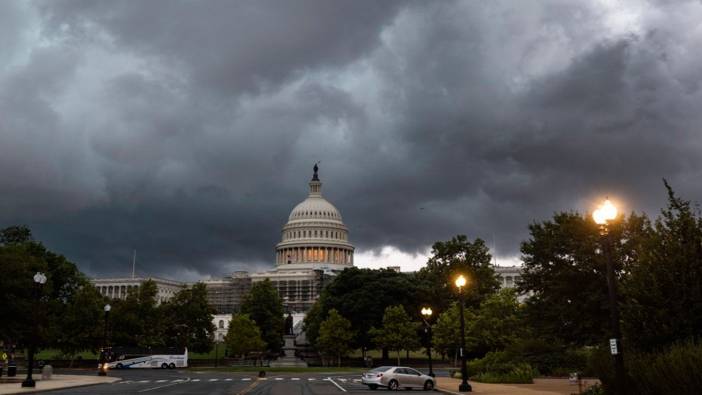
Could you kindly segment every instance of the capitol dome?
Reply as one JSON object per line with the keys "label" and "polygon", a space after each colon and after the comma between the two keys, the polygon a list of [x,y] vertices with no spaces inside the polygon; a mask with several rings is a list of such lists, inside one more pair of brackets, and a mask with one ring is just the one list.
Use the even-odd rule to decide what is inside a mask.
{"label": "capitol dome", "polygon": [[353,258],[354,246],[348,242],[348,231],[337,208],[323,197],[321,193],[321,183],[318,177],[318,168],[315,164],[313,177],[309,184],[310,190],[308,197],[300,203],[291,211],[288,221],[282,228],[282,241],[276,245],[276,264],[279,269],[317,269],[342,270],[347,267],[353,266]]}

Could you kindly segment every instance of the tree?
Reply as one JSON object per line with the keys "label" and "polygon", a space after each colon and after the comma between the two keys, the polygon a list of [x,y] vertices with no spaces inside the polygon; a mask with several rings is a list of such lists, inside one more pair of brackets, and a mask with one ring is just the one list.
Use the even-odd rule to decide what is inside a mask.
{"label": "tree", "polygon": [[426,266],[417,273],[417,281],[420,286],[419,298],[425,301],[431,301],[438,311],[446,311],[452,300],[456,300],[457,290],[452,282],[458,273],[464,274],[470,281],[466,290],[466,300],[467,306],[477,307],[482,300],[499,289],[499,281],[491,263],[492,258],[484,241],[478,238],[471,243],[465,235],[457,235],[447,242],[440,241],[435,243],[432,248],[432,255]]}
{"label": "tree", "polygon": [[436,322],[432,327],[433,341],[434,348],[442,355],[454,356],[457,355],[455,351],[460,347],[460,335],[461,337],[458,304],[454,302],[449,308],[440,314]]}
{"label": "tree", "polygon": [[254,321],[250,319],[248,315],[244,314],[234,314],[230,322],[227,334],[225,340],[228,351],[231,355],[236,355],[245,358],[248,353],[262,351],[266,348],[266,344],[262,338],[261,331]]}
{"label": "tree", "polygon": [[370,333],[375,343],[381,347],[386,347],[397,352],[397,356],[398,366],[400,363],[400,351],[417,349],[419,346],[419,340],[417,334],[418,323],[412,321],[402,305],[390,306],[386,308],[383,317],[383,325],[381,329],[371,328]]}
{"label": "tree", "polygon": [[284,330],[284,315],[282,302],[275,288],[269,280],[265,279],[264,281],[254,283],[250,291],[245,297],[241,308],[241,312],[250,316],[261,330],[263,339],[266,343],[268,350],[276,353],[280,351],[283,343],[282,339]]}
{"label": "tree", "polygon": [[473,317],[468,320],[468,330],[467,349],[482,355],[490,351],[500,351],[517,341],[524,333],[524,325],[521,315],[521,309],[514,290],[508,288],[500,291],[484,300]]}
{"label": "tree", "polygon": [[[608,335],[608,313],[607,286],[605,270],[606,264],[602,252],[602,240],[598,226],[591,217],[572,212],[556,213],[551,220],[529,225],[530,239],[522,243],[521,250],[524,264],[521,279],[518,283],[518,292],[532,295],[526,301],[525,311],[528,322],[541,337],[569,345],[597,345]],[[610,224],[609,229],[613,243],[612,255],[618,278],[626,274],[626,269],[636,265],[642,244],[648,233],[649,225],[646,217],[633,214],[626,218],[622,217]]]}
{"label": "tree", "polygon": [[102,346],[104,331],[104,307],[107,302],[94,286],[85,283],[76,293],[73,299],[68,302],[58,325],[58,329],[54,331],[54,345],[65,355],[71,357],[71,363],[74,356],[83,351],[87,350],[96,351]]}
{"label": "tree", "polygon": [[630,275],[624,280],[622,290],[625,302],[622,311],[625,333],[630,344],[643,351],[654,351],[684,340],[698,340],[702,338],[702,219],[699,213],[691,207],[690,202],[677,197],[671,187],[664,181],[668,194],[668,205],[656,221],[654,228],[642,249],[638,264],[630,266]]}
{"label": "tree", "polygon": [[330,284],[326,286],[318,302],[308,314],[305,320],[306,335],[311,344],[316,345],[318,329],[322,321],[327,317],[330,310],[335,309],[344,317],[349,317],[353,331],[356,335],[353,344],[353,348],[361,348],[365,358],[365,350],[373,345],[372,338],[369,333],[370,327],[378,327],[382,325],[382,317],[377,312],[385,310],[388,306],[401,304],[409,311],[418,312],[420,302],[417,298],[417,286],[411,274],[401,273],[386,269],[377,270],[363,269],[353,267],[344,270]]}
{"label": "tree", "polygon": [[[14,226],[0,230],[0,264],[2,268],[0,279],[0,288],[3,294],[3,300],[0,304],[0,316],[5,318],[0,326],[0,339],[7,344],[25,346],[30,339],[40,346],[56,347],[67,353],[94,348],[95,344],[90,337],[92,333],[88,325],[75,326],[78,319],[93,317],[101,311],[100,303],[95,301],[95,293],[91,295],[89,282],[76,266],[64,257],[49,250],[39,242],[34,240],[30,230],[23,226]],[[36,272],[43,272],[47,278],[47,282],[41,286],[34,283],[32,278]],[[82,342],[68,342],[65,333],[74,333]]]}
{"label": "tree", "polygon": [[202,283],[196,283],[189,289],[182,289],[168,302],[160,306],[165,320],[166,335],[170,340],[169,345],[176,345],[180,347],[188,347],[188,349],[198,353],[210,352],[213,347],[213,337],[216,329],[212,321],[214,310],[208,303],[206,286]]}
{"label": "tree", "polygon": [[322,322],[319,329],[319,336],[317,340],[317,348],[324,354],[336,357],[337,361],[337,366],[341,366],[341,358],[347,354],[350,350],[350,344],[354,336],[351,326],[351,322],[339,314],[337,310],[333,309],[329,311],[327,319]]}
{"label": "tree", "polygon": [[147,280],[134,290],[130,290],[125,300],[114,300],[111,315],[112,339],[115,344],[122,346],[136,346],[144,348],[161,346],[165,345],[162,310],[158,308],[156,303],[157,285],[151,280]]}

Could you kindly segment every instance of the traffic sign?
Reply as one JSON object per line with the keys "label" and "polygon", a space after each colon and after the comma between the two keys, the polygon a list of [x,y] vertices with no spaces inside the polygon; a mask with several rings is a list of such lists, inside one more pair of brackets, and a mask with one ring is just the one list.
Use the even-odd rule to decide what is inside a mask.
{"label": "traffic sign", "polygon": [[3,352],[1,355],[1,359],[3,360],[7,360],[8,358],[7,354]]}

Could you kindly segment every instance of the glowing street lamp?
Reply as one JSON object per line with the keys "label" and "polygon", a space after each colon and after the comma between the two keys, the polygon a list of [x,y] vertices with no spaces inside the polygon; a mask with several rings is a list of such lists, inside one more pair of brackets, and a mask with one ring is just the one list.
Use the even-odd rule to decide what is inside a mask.
{"label": "glowing street lamp", "polygon": [[429,359],[429,376],[434,377],[432,362],[431,345],[432,347],[432,330],[431,325],[429,322],[433,312],[430,307],[424,307],[420,310],[423,317],[423,320],[426,326],[425,329],[425,333],[427,333],[428,343],[427,348],[427,352]]}
{"label": "glowing street lamp", "polygon": [[598,224],[603,226],[617,218],[618,211],[616,207],[608,198],[593,212],[593,220]]}
{"label": "glowing street lamp", "polygon": [[593,213],[593,219],[600,227],[602,237],[603,251],[606,264],[606,270],[608,290],[610,317],[610,326],[612,338],[609,339],[610,351],[614,360],[616,394],[621,395],[626,393],[625,373],[621,342],[621,335],[616,283],[612,254],[612,242],[609,230],[609,224],[616,219],[618,215],[618,211],[615,205],[607,198]]}
{"label": "glowing street lamp", "polygon": [[467,283],[466,277],[461,274],[455,280],[455,284],[459,292],[460,327],[461,331],[460,344],[461,370],[462,381],[459,387],[459,392],[472,392],[472,388],[467,379],[467,361],[465,351],[465,324],[463,311],[464,307],[464,288]]}

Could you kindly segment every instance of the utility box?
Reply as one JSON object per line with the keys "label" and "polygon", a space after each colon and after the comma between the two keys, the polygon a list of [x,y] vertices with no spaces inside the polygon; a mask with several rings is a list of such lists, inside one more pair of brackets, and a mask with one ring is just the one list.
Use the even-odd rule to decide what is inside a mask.
{"label": "utility box", "polygon": [[50,365],[44,365],[42,368],[42,380],[50,380],[52,376],[53,372],[53,367]]}
{"label": "utility box", "polygon": [[17,368],[15,363],[16,362],[12,361],[8,363],[7,373],[8,377],[15,377],[16,375]]}

